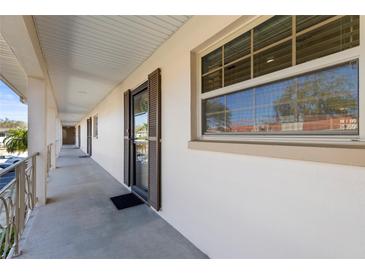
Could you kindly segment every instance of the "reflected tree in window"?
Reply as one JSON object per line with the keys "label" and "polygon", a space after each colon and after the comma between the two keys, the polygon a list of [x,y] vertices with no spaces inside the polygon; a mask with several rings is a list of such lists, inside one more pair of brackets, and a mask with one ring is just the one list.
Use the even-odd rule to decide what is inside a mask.
{"label": "reflected tree in window", "polygon": [[205,115],[204,120],[204,131],[208,133],[211,132],[225,132],[226,128],[230,123],[230,119],[231,115],[226,111],[226,105],[225,103],[226,99],[224,95],[223,97],[219,97],[206,100],[203,102],[203,106]]}
{"label": "reflected tree in window", "polygon": [[273,83],[259,87],[255,89],[255,110],[256,130],[260,132],[265,132],[282,131],[283,129],[282,124],[295,122],[296,107],[293,103],[295,99],[295,82],[292,80],[285,80],[279,82]]}
{"label": "reflected tree in window", "polygon": [[282,119],[282,117],[287,117],[291,114],[295,114],[295,121],[291,122],[302,123],[302,130],[308,131],[325,130],[340,130],[357,129],[357,109],[358,105],[357,90],[357,64],[349,64],[349,65],[338,67],[323,71],[301,76],[295,79],[295,84],[287,87],[280,98],[275,103],[275,109],[276,115],[281,123],[285,122],[289,122]]}
{"label": "reflected tree in window", "polygon": [[297,111],[295,102],[296,98],[296,83],[293,81],[291,81],[290,85],[287,86],[284,91],[282,95],[278,100],[274,102],[274,105],[276,116],[275,115],[277,122],[282,123],[294,122],[297,121]]}

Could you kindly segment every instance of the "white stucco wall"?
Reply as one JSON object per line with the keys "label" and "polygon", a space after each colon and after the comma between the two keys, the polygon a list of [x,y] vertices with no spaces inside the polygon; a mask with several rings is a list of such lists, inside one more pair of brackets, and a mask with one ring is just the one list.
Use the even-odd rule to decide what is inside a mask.
{"label": "white stucco wall", "polygon": [[92,158],[96,160],[100,164],[110,173],[121,182],[123,181],[123,149],[122,145],[123,139],[123,100],[121,92],[115,91],[108,96],[98,108],[97,108],[81,121],[81,148],[86,154],[87,148],[87,126],[86,119],[97,114],[98,116],[98,138],[92,137]]}
{"label": "white stucco wall", "polygon": [[47,145],[51,145],[51,168],[54,169],[56,165],[56,158],[58,154],[58,146],[57,142],[58,136],[58,125],[59,121],[57,121],[57,118],[58,112],[56,103],[50,87],[47,87]]}
{"label": "white stucco wall", "polygon": [[123,182],[123,91],[134,88],[147,79],[147,75],[160,66],[162,73],[162,209],[159,214],[210,257],[215,258],[286,258],[365,257],[365,168],[289,160],[200,151],[187,149],[190,136],[190,51],[208,39],[238,17],[232,16],[217,17],[201,16],[194,17],[184,26],[95,108],[82,122],[82,149],[86,152],[86,118],[97,113],[99,117],[99,139],[93,138],[93,158],[119,181]]}

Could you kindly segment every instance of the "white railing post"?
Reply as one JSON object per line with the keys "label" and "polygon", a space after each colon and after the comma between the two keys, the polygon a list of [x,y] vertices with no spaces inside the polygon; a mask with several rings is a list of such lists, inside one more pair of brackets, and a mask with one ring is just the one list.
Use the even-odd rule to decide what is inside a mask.
{"label": "white railing post", "polygon": [[39,151],[40,155],[37,159],[37,193],[38,203],[44,205],[46,204],[47,196],[47,86],[44,80],[36,78],[29,77],[28,80],[27,92],[28,112],[28,153],[31,155]]}

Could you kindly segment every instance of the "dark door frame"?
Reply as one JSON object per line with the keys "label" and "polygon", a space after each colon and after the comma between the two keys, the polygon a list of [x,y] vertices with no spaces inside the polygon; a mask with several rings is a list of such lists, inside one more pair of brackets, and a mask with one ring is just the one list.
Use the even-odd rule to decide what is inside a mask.
{"label": "dark door frame", "polygon": [[81,127],[82,126],[78,125],[78,147],[81,148]]}
{"label": "dark door frame", "polygon": [[135,153],[132,147],[133,137],[132,132],[134,120],[134,116],[132,110],[132,100],[134,95],[146,89],[148,93],[148,103],[149,107],[148,114],[148,182],[148,190],[146,203],[158,211],[161,209],[161,69],[158,68],[148,75],[148,80],[132,91],[128,89],[124,94],[124,118],[124,156],[124,183],[132,188],[132,193],[135,185],[134,156]]}
{"label": "dark door frame", "polygon": [[145,91],[149,92],[148,89],[148,81],[146,81],[143,83],[135,89],[131,91],[130,104],[130,125],[131,135],[130,133],[131,139],[131,151],[129,159],[130,172],[131,186],[132,192],[133,192],[143,199],[147,204],[148,202],[148,192],[146,197],[144,197],[143,192],[138,190],[140,188],[136,186],[136,177],[135,156],[135,149],[134,138],[135,140],[134,131],[134,112],[133,101],[133,97],[138,94]]}
{"label": "dark door frame", "polygon": [[90,156],[92,156],[92,119],[91,117],[87,119],[87,154]]}
{"label": "dark door frame", "polygon": [[63,126],[62,129],[62,145],[76,145],[76,128],[71,126]]}

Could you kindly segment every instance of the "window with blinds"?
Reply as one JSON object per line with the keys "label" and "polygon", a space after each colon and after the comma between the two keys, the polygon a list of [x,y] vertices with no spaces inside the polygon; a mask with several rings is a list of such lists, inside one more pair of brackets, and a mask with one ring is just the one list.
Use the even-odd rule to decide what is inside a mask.
{"label": "window with blinds", "polygon": [[257,26],[252,30],[253,34],[253,43],[254,51],[256,51],[264,49],[271,45],[272,45],[288,38],[292,35],[292,16],[275,16],[263,23]]}
{"label": "window with blinds", "polygon": [[359,16],[303,16],[287,16],[281,15],[272,17],[268,20],[228,42],[201,58],[201,92],[206,93],[224,87],[303,63],[354,47],[359,46]]}
{"label": "window with blinds", "polygon": [[[359,45],[359,16],[344,16],[344,17],[323,25],[319,23],[320,26],[306,32],[298,32],[296,40],[296,63],[298,64],[348,49]],[[297,25],[301,29],[299,21]],[[302,24],[306,24],[303,21]]]}
{"label": "window with blinds", "polygon": [[98,115],[95,115],[93,118],[93,125],[94,123],[93,128],[93,137],[98,138]]}
{"label": "window with blinds", "polygon": [[203,134],[233,134],[237,133],[254,134],[279,134],[332,135],[357,135],[359,128],[359,92],[358,59],[348,62],[282,80],[219,96],[202,100],[202,122]]}

